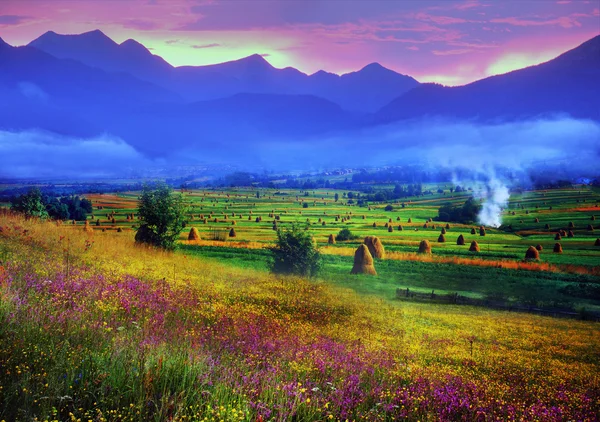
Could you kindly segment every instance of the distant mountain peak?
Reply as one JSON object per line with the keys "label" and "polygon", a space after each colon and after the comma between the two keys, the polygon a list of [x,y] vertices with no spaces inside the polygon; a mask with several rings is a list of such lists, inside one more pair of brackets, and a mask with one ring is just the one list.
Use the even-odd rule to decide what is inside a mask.
{"label": "distant mountain peak", "polygon": [[37,47],[52,43],[50,44],[61,43],[61,40],[76,40],[90,44],[90,46],[112,46],[117,45],[114,41],[100,30],[97,29],[79,34],[59,34],[53,31],[48,31],[36,39],[32,41],[29,45]]}
{"label": "distant mountain peak", "polygon": [[128,39],[122,43],[121,42],[120,47],[135,51],[148,52],[148,49],[142,44],[132,39]]}
{"label": "distant mountain peak", "polygon": [[373,62],[363,67],[360,71],[364,71],[383,70],[389,70],[380,64],[376,62]]}

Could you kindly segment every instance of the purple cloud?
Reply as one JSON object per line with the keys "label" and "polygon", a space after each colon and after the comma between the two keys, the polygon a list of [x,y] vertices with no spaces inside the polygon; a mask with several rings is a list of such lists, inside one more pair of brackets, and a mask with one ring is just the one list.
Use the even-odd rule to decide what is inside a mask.
{"label": "purple cloud", "polygon": [[5,26],[17,25],[31,18],[29,16],[17,15],[0,15],[0,25]]}
{"label": "purple cloud", "polygon": [[201,49],[217,47],[221,45],[217,43],[209,43],[211,44],[195,45],[191,45],[191,48],[197,49]]}

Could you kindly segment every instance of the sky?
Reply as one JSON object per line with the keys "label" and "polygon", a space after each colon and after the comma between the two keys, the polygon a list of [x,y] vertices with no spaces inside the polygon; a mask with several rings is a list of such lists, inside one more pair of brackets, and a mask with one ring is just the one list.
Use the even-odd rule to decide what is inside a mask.
{"label": "sky", "polygon": [[412,76],[421,82],[435,82],[447,85],[460,85],[489,76],[544,62],[600,34],[600,0],[299,0],[0,0],[0,37],[11,45],[25,45],[48,30],[64,34],[74,34],[99,29],[119,43],[132,37],[175,66],[215,64],[259,53],[274,66],[280,68],[291,66],[309,74],[322,70],[340,74],[357,70],[372,62],[377,62],[390,69]]}

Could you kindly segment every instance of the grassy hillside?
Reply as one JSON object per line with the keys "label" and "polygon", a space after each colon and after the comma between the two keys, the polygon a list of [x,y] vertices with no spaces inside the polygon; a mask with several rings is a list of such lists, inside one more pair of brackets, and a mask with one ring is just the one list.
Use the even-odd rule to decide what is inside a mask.
{"label": "grassy hillside", "polygon": [[[245,223],[249,233],[239,241],[257,249],[221,248],[193,245],[173,254],[133,245],[133,231],[83,231],[81,226],[29,220],[3,212],[0,223],[0,420],[237,420],[513,420],[593,420],[599,409],[599,329],[597,323],[549,318],[462,306],[412,303],[391,300],[389,293],[396,283],[425,287],[434,282],[443,288],[444,270],[453,266],[469,272],[462,287],[479,292],[473,279],[479,270],[480,283],[493,284],[501,273],[507,285],[518,278],[506,269],[411,260],[389,260],[377,263],[381,275],[374,279],[350,278],[346,253],[326,255],[327,276],[314,280],[273,276],[264,271],[264,251],[258,248],[272,239],[272,230],[250,230],[265,223]],[[531,284],[546,277],[548,285],[570,282],[562,277],[589,277],[593,267],[581,261],[576,268],[588,269],[578,276],[570,267],[528,272]],[[368,232],[367,226],[359,221],[356,228]],[[127,226],[127,220],[121,217],[115,225]],[[236,255],[244,251],[251,259]],[[427,279],[439,273],[438,281]]]}

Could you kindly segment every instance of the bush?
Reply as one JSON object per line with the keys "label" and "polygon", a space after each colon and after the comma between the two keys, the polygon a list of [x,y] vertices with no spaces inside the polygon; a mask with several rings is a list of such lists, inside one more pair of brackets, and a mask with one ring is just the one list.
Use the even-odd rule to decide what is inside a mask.
{"label": "bush", "polygon": [[310,277],[316,276],[320,268],[321,262],[321,256],[317,249],[310,232],[293,223],[289,229],[281,229],[277,230],[277,238],[275,247],[271,248],[273,259],[270,265],[270,270],[275,273],[284,274],[292,274]]}
{"label": "bush", "polygon": [[390,204],[389,204],[383,209],[388,212],[395,210],[394,209],[394,207]]}
{"label": "bush", "polygon": [[340,231],[336,237],[336,241],[341,241],[354,240],[358,238],[358,236],[354,235],[349,229],[345,228]]}
{"label": "bush", "polygon": [[139,211],[138,212],[141,224],[136,234],[135,239],[137,243],[145,243],[171,250],[175,248],[175,243],[186,224],[185,215],[187,211],[182,198],[181,194],[173,194],[172,189],[163,183],[158,183],[153,187],[149,185],[144,185],[138,204]]}

